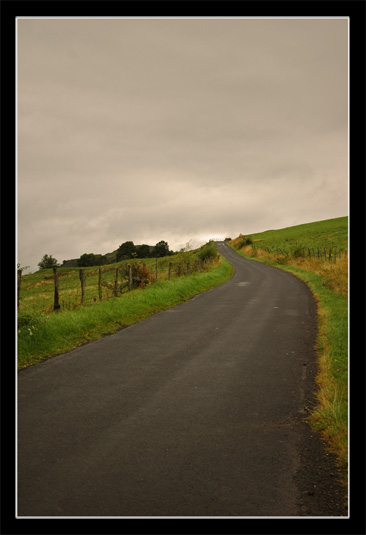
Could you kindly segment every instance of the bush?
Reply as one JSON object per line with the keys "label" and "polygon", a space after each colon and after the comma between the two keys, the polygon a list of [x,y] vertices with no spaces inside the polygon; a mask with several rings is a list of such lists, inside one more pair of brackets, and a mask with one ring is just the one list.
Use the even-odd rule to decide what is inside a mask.
{"label": "bush", "polygon": [[252,245],[253,242],[252,241],[249,237],[243,237],[238,244],[238,248],[240,249],[245,246],[250,245]]}
{"label": "bush", "polygon": [[198,253],[197,255],[199,259],[203,262],[211,260],[214,260],[218,255],[217,250],[213,242],[209,242],[208,244],[204,245]]}
{"label": "bush", "polygon": [[[143,288],[150,283],[154,281],[154,275],[150,272],[145,264],[142,265],[138,263],[131,263],[132,273],[132,284],[133,288]],[[129,268],[127,264],[120,268],[122,276],[125,280],[129,280]]]}

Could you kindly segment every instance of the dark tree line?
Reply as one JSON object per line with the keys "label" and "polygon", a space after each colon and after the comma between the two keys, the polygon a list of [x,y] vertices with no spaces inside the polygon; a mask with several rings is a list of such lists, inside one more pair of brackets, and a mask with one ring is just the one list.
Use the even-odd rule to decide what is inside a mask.
{"label": "dark tree line", "polygon": [[85,267],[103,265],[107,263],[107,258],[105,255],[89,253],[83,253],[85,254],[81,255],[77,262],[78,267]]}
{"label": "dark tree line", "polygon": [[[175,254],[174,252],[169,250],[169,244],[165,241],[160,241],[154,246],[150,246],[145,244],[136,246],[132,241],[126,241],[119,246],[114,257],[109,254],[105,255],[89,253],[85,253],[77,259],[62,262],[70,267],[82,267],[99,266],[120,261],[121,260],[139,258],[152,258],[168,256]],[[41,269],[60,267],[57,260],[50,255],[45,254],[37,266]]]}
{"label": "dark tree line", "polygon": [[154,247],[144,244],[136,247],[132,241],[128,241],[121,244],[117,251],[116,256],[116,260],[119,261],[124,259],[137,258],[147,258],[152,257],[152,258],[168,256],[174,254],[169,248],[167,241],[161,241],[157,243]]}

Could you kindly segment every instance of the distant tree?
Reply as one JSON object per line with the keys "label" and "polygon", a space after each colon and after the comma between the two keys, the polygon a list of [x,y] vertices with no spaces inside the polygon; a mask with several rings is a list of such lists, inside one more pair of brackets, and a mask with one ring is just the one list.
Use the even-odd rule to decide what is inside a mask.
{"label": "distant tree", "polygon": [[171,253],[169,250],[168,242],[164,241],[160,241],[155,245],[153,250],[151,254],[152,257],[162,257],[170,255]]}
{"label": "distant tree", "polygon": [[68,260],[63,260],[61,267],[78,267],[78,259],[70,259]]}
{"label": "distant tree", "polygon": [[132,241],[125,241],[127,242],[122,243],[118,249],[117,248],[116,259],[118,261],[125,259],[133,258],[135,257],[137,252],[136,247]]}
{"label": "distant tree", "polygon": [[144,244],[141,244],[143,245],[137,247],[137,258],[148,258],[150,255],[150,248],[148,245]]}
{"label": "distant tree", "polygon": [[78,258],[77,262],[77,266],[80,267],[84,267],[91,266],[92,264],[92,257],[94,256],[91,252],[90,254],[86,253],[82,255]]}
{"label": "distant tree", "polygon": [[104,255],[98,254],[88,253],[84,253],[86,254],[81,255],[79,259],[77,261],[77,266],[79,267],[98,266],[103,265],[106,263],[106,259]]}
{"label": "distant tree", "polygon": [[192,248],[191,243],[192,239],[188,241],[185,246],[182,250],[182,252],[188,252],[192,250]]}
{"label": "distant tree", "polygon": [[45,254],[42,259],[38,264],[39,268],[42,269],[57,267],[59,266],[57,259],[53,258],[52,255],[49,255]]}

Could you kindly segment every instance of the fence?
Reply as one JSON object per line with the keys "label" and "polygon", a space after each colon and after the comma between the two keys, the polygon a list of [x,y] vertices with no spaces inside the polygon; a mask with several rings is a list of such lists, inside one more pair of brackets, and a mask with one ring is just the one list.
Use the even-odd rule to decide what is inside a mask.
{"label": "fence", "polygon": [[192,254],[189,258],[170,261],[167,257],[152,259],[147,262],[133,262],[111,267],[67,268],[53,268],[53,274],[40,271],[32,275],[33,279],[22,277],[22,271],[18,269],[18,310],[30,308],[42,311],[57,311],[61,309],[74,309],[81,305],[87,305],[113,297],[117,297],[136,288],[143,288],[150,284],[183,276],[209,269],[213,259],[202,260]]}
{"label": "fence", "polygon": [[279,254],[287,258],[292,256],[297,258],[304,257],[312,257],[320,259],[324,259],[330,262],[336,263],[339,258],[348,253],[348,250],[339,249],[335,249],[331,248],[327,249],[323,247],[312,248],[308,247],[297,247],[289,251],[281,248],[272,248],[265,246],[257,246],[253,243],[251,248],[255,251],[261,249],[271,254]]}

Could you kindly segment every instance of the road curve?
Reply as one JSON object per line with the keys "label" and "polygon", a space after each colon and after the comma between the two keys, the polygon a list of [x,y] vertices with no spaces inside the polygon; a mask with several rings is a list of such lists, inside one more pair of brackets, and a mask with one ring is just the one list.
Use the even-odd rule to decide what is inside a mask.
{"label": "road curve", "polygon": [[161,312],[142,322],[21,371],[18,376],[18,509],[17,516],[144,516],[205,516],[268,516],[329,515],[329,505],[319,510],[321,498],[308,502],[315,492],[302,489],[298,475],[307,471],[304,461],[304,436],[312,436],[304,419],[309,387],[309,371],[313,365],[316,327],[314,299],[305,284],[286,272],[240,257],[225,244],[217,243],[218,249],[234,266],[235,272],[229,281],[174,308]]}

